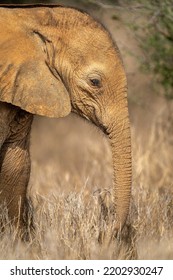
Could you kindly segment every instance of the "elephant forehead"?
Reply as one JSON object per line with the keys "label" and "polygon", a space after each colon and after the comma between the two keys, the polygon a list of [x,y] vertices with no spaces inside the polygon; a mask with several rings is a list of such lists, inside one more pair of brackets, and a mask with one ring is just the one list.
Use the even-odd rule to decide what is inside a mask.
{"label": "elephant forehead", "polygon": [[75,47],[79,49],[79,47],[84,50],[92,47],[96,49],[98,48],[107,49],[113,46],[113,43],[108,32],[105,30],[98,27],[91,28],[93,27],[90,26],[78,26],[74,28],[72,26],[69,30],[68,32],[67,30],[65,35],[64,33],[61,35],[65,36],[68,41],[69,44],[75,48]]}
{"label": "elephant forehead", "polygon": [[114,49],[105,47],[100,47],[98,46],[96,47],[89,45],[86,42],[85,46],[80,44],[74,43],[76,44],[70,47],[72,48],[67,49],[66,54],[67,61],[69,61],[70,65],[74,65],[76,69],[78,65],[78,69],[82,71],[88,72],[101,71],[103,72],[109,70],[115,71],[115,67],[118,62],[119,58],[118,58],[116,53],[115,53]]}

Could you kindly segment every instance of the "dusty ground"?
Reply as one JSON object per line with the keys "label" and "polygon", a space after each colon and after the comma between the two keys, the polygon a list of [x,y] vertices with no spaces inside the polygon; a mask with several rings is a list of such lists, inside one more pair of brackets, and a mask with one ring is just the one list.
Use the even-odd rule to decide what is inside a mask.
{"label": "dusty ground", "polygon": [[[102,21],[109,30],[116,41],[121,51],[128,78],[129,90],[129,105],[132,133],[133,159],[133,180],[132,203],[129,221],[129,225],[124,233],[121,242],[114,240],[112,246],[107,251],[107,236],[111,229],[112,214],[109,205],[109,190],[111,190],[112,180],[111,155],[107,139],[93,126],[77,117],[71,115],[63,119],[48,119],[41,117],[36,117],[33,126],[31,146],[32,172],[30,183],[32,197],[36,197],[35,203],[38,214],[39,235],[36,239],[37,246],[28,250],[20,244],[11,251],[6,244],[5,237],[1,246],[5,248],[2,258],[53,258],[57,259],[66,258],[79,259],[102,258],[109,259],[113,258],[166,259],[173,259],[173,174],[172,170],[173,162],[173,117],[171,111],[173,105],[165,101],[158,93],[163,91],[156,83],[151,75],[142,73],[139,67],[139,59],[141,60],[142,54],[138,47],[136,38],[126,23],[129,19],[134,20],[135,14],[125,10],[112,8],[103,10],[92,10],[91,13]],[[100,203],[100,192],[105,198],[108,215],[106,218]],[[106,236],[102,244],[98,244],[98,237],[102,229]],[[112,15],[117,16],[117,20],[112,19]],[[72,1],[62,1],[66,3]]]}

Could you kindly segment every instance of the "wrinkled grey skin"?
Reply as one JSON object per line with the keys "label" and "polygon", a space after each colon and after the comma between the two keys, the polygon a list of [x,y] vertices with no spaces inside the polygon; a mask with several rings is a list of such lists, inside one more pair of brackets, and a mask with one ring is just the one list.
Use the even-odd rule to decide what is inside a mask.
{"label": "wrinkled grey skin", "polygon": [[0,202],[7,206],[10,220],[21,228],[28,226],[26,221],[29,210],[29,201],[27,198],[27,188],[29,180],[30,174],[30,157],[29,152],[30,136],[31,126],[33,118],[33,115],[19,108],[7,103],[0,102],[0,112],[1,116],[0,123],[0,192]]}
{"label": "wrinkled grey skin", "polygon": [[131,190],[131,151],[130,130],[127,103],[127,83],[123,65],[117,46],[113,42],[108,32],[97,22],[87,14],[71,8],[55,7],[34,7],[25,9],[15,8],[11,9],[5,8],[0,8],[0,23],[1,27],[0,36],[0,112],[1,116],[0,129],[0,202],[7,202],[10,219],[22,226],[27,218],[23,216],[27,211],[27,189],[30,172],[29,141],[33,115],[37,114],[50,117],[64,117],[72,111],[91,122],[103,131],[110,141],[114,173],[113,198],[116,214],[114,227],[116,232],[121,230],[125,223],[128,214]]}

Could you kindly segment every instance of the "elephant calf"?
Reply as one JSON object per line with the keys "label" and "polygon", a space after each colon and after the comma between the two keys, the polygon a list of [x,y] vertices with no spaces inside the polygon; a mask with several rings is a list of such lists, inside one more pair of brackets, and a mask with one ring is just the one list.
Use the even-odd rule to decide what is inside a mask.
{"label": "elephant calf", "polygon": [[30,161],[29,150],[30,134],[33,117],[36,113],[43,116],[61,118],[73,112],[93,123],[103,131],[110,141],[112,152],[112,161],[114,173],[113,198],[116,214],[115,219],[115,230],[121,230],[126,220],[129,208],[131,188],[131,146],[129,120],[127,102],[127,84],[126,77],[119,51],[107,30],[98,22],[86,13],[72,8],[58,6],[36,5],[27,5],[23,6],[0,6],[0,130],[0,203],[7,203],[9,217],[14,223],[18,222],[23,228],[27,211],[27,189],[30,173]]}

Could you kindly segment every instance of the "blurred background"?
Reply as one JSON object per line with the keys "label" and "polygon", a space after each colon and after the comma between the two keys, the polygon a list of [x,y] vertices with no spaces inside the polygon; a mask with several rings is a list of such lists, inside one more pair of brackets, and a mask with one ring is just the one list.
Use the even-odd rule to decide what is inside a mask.
{"label": "blurred background", "polygon": [[[172,224],[173,218],[173,86],[173,0],[163,0],[109,1],[104,0],[98,1],[94,0],[58,1],[17,1],[1,1],[1,3],[52,3],[77,7],[88,12],[104,24],[109,31],[119,47],[124,63],[128,80],[128,97],[132,136],[133,158],[133,174],[132,203],[137,210],[137,218],[131,214],[131,218],[138,232],[138,253],[141,258],[173,258],[173,248],[169,246],[173,236]],[[111,155],[108,141],[98,129],[77,117],[72,115],[62,119],[51,119],[40,117],[35,117],[32,133],[31,145],[32,171],[30,183],[32,196],[39,195],[51,199],[52,195],[57,196],[62,192],[66,194],[83,191],[86,198],[111,189],[112,181]],[[145,239],[149,236],[151,237],[147,244]]]}

